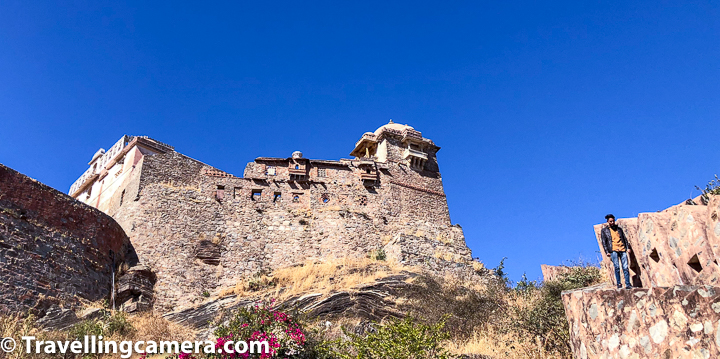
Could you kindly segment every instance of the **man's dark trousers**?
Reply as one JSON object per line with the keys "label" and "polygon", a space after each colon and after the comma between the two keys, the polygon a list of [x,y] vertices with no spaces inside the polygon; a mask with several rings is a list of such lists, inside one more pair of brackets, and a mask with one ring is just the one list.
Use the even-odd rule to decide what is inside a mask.
{"label": "man's dark trousers", "polygon": [[631,288],[631,284],[630,279],[628,265],[628,256],[626,251],[619,252],[614,250],[611,254],[611,259],[613,263],[614,267],[616,283],[617,283],[617,288],[622,288],[622,284],[620,276],[620,264],[622,264],[622,269],[624,276],[625,284],[626,288]]}

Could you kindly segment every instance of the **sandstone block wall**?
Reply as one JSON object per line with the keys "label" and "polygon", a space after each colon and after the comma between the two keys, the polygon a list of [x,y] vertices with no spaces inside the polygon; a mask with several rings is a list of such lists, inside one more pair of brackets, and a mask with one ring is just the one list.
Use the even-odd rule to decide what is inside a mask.
{"label": "sandstone block wall", "polygon": [[675,286],[667,288],[620,290],[607,287],[593,287],[563,292],[562,297],[570,325],[571,345],[576,359],[609,358],[637,359],[642,358],[701,358],[706,359],[720,357],[720,288],[709,286]]}
{"label": "sandstone block wall", "polygon": [[112,215],[128,196],[126,190],[128,186],[138,187],[131,182],[138,180],[139,168],[137,164],[146,156],[150,156],[157,153],[165,153],[172,150],[173,147],[143,136],[128,136],[124,135],[109,150],[99,149],[92,158],[86,171],[71,187],[69,193],[72,197],[84,203],[92,206]]}
{"label": "sandstone block wall", "polygon": [[101,149],[93,156],[88,169],[71,187],[72,195],[111,214],[129,235],[141,263],[157,274],[154,308],[164,312],[205,300],[203,293],[217,293],[223,288],[248,280],[257,273],[308,261],[347,257],[362,257],[384,251],[388,259],[442,273],[476,275],[470,250],[466,246],[462,229],[451,223],[436,154],[440,148],[412,127],[390,122],[374,131],[363,134],[350,155],[355,159],[325,160],[306,159],[297,151],[287,158],[258,157],[247,165],[241,178],[178,153],[169,145],[143,136],[124,136],[105,154]]}
{"label": "sandstone block wall", "polygon": [[100,211],[0,164],[0,312],[22,312],[32,308],[41,310],[52,302],[71,307],[76,306],[81,298],[90,301],[96,301],[108,297],[111,289],[111,277],[113,262],[118,263],[123,261],[129,245],[128,239],[120,226],[109,216]]}

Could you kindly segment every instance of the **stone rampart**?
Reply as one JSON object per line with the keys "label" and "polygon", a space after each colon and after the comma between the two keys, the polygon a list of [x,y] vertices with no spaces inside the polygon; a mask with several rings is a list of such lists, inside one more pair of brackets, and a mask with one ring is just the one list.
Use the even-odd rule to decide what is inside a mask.
{"label": "stone rampart", "polygon": [[129,247],[128,239],[120,226],[109,216],[62,193],[0,164],[0,312],[21,312],[30,309],[41,311],[52,303],[72,307],[78,305],[80,300],[96,301],[108,298],[110,293],[113,264],[122,262]]}
{"label": "stone rampart", "polygon": [[[175,152],[144,157],[138,164],[142,172],[137,189],[125,190],[131,195],[137,191],[137,196],[123,205],[114,216],[130,236],[140,260],[157,274],[155,308],[164,312],[205,300],[204,292],[213,293],[252,277],[255,273],[309,261],[346,257],[363,257],[381,249],[389,258],[410,265],[422,265],[431,270],[473,273],[471,252],[466,246],[461,227],[451,225],[439,175],[426,175],[392,164],[378,171],[378,179],[372,187],[365,186],[353,161],[320,161],[310,166],[308,180],[288,181],[281,176],[288,163],[279,160],[257,160],[249,164],[245,174],[256,176],[241,178],[233,176]],[[275,178],[266,174],[270,166],[274,167]]]}
{"label": "stone rampart", "polygon": [[474,262],[459,225],[452,226],[436,155],[440,148],[412,127],[391,122],[363,135],[350,154],[354,159],[326,160],[307,159],[297,150],[288,158],[260,157],[247,164],[242,177],[227,173],[174,151],[173,147],[149,138],[125,135],[118,143],[122,150],[98,151],[89,164],[89,168],[73,186],[73,195],[113,216],[128,234],[137,252],[140,262],[156,274],[154,308],[164,312],[205,300],[207,295],[244,281],[261,272],[305,262],[372,255],[412,266],[418,265],[435,272],[459,275],[476,275],[474,268],[482,268]]}
{"label": "stone rampart", "polygon": [[571,346],[576,359],[600,359],[619,358],[628,359],[651,358],[700,358],[707,359],[720,357],[720,288],[708,286],[677,286],[666,288],[655,287],[650,289],[617,290],[609,286],[598,286],[563,292],[562,297],[568,318],[571,336]]}

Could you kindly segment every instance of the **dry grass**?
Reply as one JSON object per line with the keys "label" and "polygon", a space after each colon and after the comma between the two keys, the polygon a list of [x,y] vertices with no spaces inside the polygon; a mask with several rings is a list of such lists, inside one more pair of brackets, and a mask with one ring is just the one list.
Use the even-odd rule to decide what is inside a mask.
{"label": "dry grass", "polygon": [[22,336],[31,335],[37,331],[34,327],[34,318],[30,316],[26,318],[22,318],[19,316],[14,315],[12,316],[0,316],[0,337],[9,337],[18,338]]}
{"label": "dry grass", "polygon": [[[241,297],[262,295],[271,296],[279,301],[298,295],[309,293],[320,293],[325,295],[335,291],[344,291],[360,285],[373,282],[379,279],[405,271],[417,273],[422,273],[423,269],[412,266],[401,265],[391,258],[384,260],[375,260],[372,252],[369,258],[352,257],[336,258],[323,261],[310,261],[303,264],[278,269],[270,273],[261,273],[253,277],[238,281],[235,286],[219,290],[219,297],[231,295],[237,295]],[[446,273],[443,282],[457,286],[462,286],[477,290],[485,290],[485,283],[472,278],[458,278]],[[474,260],[469,262],[477,272],[485,270],[483,263]],[[437,251],[436,255],[451,261],[455,258],[450,254]]]}
{"label": "dry grass", "polygon": [[471,264],[473,268],[476,272],[481,272],[485,270],[486,270],[484,263],[474,260],[471,263]]}
{"label": "dry grass", "polygon": [[504,308],[501,312],[491,316],[490,320],[484,325],[475,327],[471,335],[462,339],[458,338],[446,342],[447,348],[453,353],[458,355],[465,354],[480,354],[495,358],[518,359],[564,359],[568,358],[559,353],[549,353],[543,350],[542,339],[529,337],[517,329],[517,322],[521,319],[517,318],[517,313],[528,309],[537,303],[540,298],[540,291],[523,294],[511,291],[500,293]]}
{"label": "dry grass", "polygon": [[263,274],[251,279],[239,282],[234,287],[221,290],[220,296],[235,294],[241,296],[263,294],[272,294],[274,298],[281,300],[297,295],[309,292],[326,294],[340,290],[346,290],[362,284],[369,283],[392,274],[398,273],[403,270],[410,270],[414,268],[402,266],[391,260],[383,261],[366,258],[342,258],[319,262],[308,262],[302,265],[277,269],[270,274]]}
{"label": "dry grass", "polygon": [[[104,341],[114,341],[119,342],[127,340],[134,341],[148,341],[175,340],[181,342],[187,340],[194,340],[195,332],[189,328],[170,322],[163,318],[150,314],[141,314],[143,315],[128,316],[127,320],[131,328],[124,334],[115,333],[105,337]],[[77,339],[72,337],[71,330],[59,331],[44,331],[37,328],[34,317],[30,316],[23,318],[18,315],[10,316],[0,316],[0,337],[10,337],[15,338],[17,345],[23,344],[19,339],[23,336],[35,336],[39,340],[64,341]],[[13,353],[5,354],[7,359],[31,359],[48,357],[48,354],[27,354],[22,350],[16,349]],[[116,358],[118,354],[113,355],[97,355],[92,358]],[[163,358],[166,356],[157,356]]]}
{"label": "dry grass", "polygon": [[449,341],[445,343],[447,348],[453,353],[458,355],[467,354],[479,354],[488,356],[494,358],[517,359],[559,359],[559,356],[544,353],[541,345],[536,341],[521,341],[516,333],[503,333],[491,327],[482,332],[475,331],[471,338],[463,341]]}
{"label": "dry grass", "polygon": [[146,314],[129,317],[129,321],[136,331],[133,337],[139,340],[152,340],[156,341],[165,340],[192,340],[195,336],[195,332],[187,327],[171,322],[161,317],[151,314]]}
{"label": "dry grass", "polygon": [[452,244],[454,243],[453,239],[449,236],[447,232],[443,232],[443,233],[437,235],[436,240],[442,243],[447,244]]}
{"label": "dry grass", "polygon": [[371,282],[394,273],[400,272],[401,268],[397,263],[390,261],[380,261],[363,258],[345,258],[340,260],[316,263],[308,263],[300,267],[284,268],[275,271],[274,276],[279,280],[279,285],[290,289],[287,294],[292,295],[311,291],[326,293],[333,291],[350,288],[366,283]]}

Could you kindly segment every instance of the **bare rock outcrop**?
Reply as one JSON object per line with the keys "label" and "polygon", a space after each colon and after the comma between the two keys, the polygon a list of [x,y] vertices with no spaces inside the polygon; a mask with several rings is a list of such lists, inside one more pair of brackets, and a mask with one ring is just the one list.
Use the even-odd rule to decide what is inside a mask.
{"label": "bare rock outcrop", "polygon": [[52,305],[45,313],[42,317],[37,320],[36,325],[40,328],[50,331],[66,329],[78,323],[81,319],[77,317],[76,313],[73,310],[62,308],[57,305]]}
{"label": "bare rock outcrop", "polygon": [[[398,303],[398,299],[402,297],[404,293],[414,285],[406,282],[417,275],[413,273],[407,272],[390,276],[343,291],[333,292],[329,294],[315,293],[308,293],[292,297],[274,304],[279,308],[303,313],[311,318],[333,319],[341,317],[347,317],[360,318],[366,322],[379,321],[388,317],[400,317],[404,314]],[[208,328],[215,322],[222,320],[223,316],[238,308],[247,306],[270,298],[266,295],[260,295],[252,297],[239,297],[235,295],[228,295],[196,306],[165,314],[165,319],[197,329],[206,329],[205,333],[209,333]]]}

